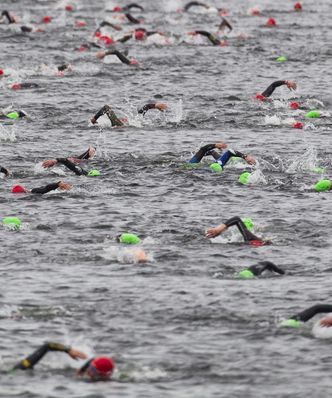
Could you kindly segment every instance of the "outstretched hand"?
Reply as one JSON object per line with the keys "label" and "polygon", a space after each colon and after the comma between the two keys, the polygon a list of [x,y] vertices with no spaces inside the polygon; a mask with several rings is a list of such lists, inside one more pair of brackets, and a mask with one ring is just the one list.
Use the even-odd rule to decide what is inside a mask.
{"label": "outstretched hand", "polygon": [[57,165],[57,160],[55,159],[48,159],[50,160],[46,160],[42,163],[42,167],[45,168],[50,168],[54,166],[56,163]]}
{"label": "outstretched hand", "polygon": [[252,165],[256,164],[256,161],[252,156],[248,155],[245,157],[245,161],[249,164]]}
{"label": "outstretched hand", "polygon": [[72,187],[72,185],[68,183],[66,183],[62,181],[60,181],[58,187],[59,189],[64,190],[70,190]]}
{"label": "outstretched hand", "polygon": [[155,106],[155,108],[159,110],[160,111],[164,111],[168,108],[167,104],[163,103],[156,103]]}
{"label": "outstretched hand", "polygon": [[289,80],[286,80],[285,82],[286,84],[290,91],[291,90],[296,90],[297,86],[297,83],[293,81]]}
{"label": "outstretched hand", "polygon": [[332,317],[326,317],[321,320],[320,321],[320,325],[324,327],[331,327],[332,325]]}
{"label": "outstretched hand", "polygon": [[227,148],[227,144],[226,144],[222,142],[218,143],[216,143],[215,146],[216,148],[221,149],[225,149]]}
{"label": "outstretched hand", "polygon": [[87,355],[83,352],[73,348],[72,348],[68,351],[68,355],[75,360],[82,359],[86,359],[87,357]]}
{"label": "outstretched hand", "polygon": [[96,57],[99,59],[103,59],[105,57],[106,53],[105,51],[101,51],[96,53]]}

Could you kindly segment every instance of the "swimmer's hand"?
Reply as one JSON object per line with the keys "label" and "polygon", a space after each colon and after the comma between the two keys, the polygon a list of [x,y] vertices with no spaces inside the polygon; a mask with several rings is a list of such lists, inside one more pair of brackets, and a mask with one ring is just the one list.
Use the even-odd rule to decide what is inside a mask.
{"label": "swimmer's hand", "polygon": [[66,183],[62,181],[60,181],[58,185],[58,188],[62,190],[70,190],[72,187],[72,185],[68,183]]}
{"label": "swimmer's hand", "polygon": [[243,159],[249,164],[252,165],[256,164],[256,160],[251,156],[250,155],[245,155],[247,156]]}
{"label": "swimmer's hand", "polygon": [[220,224],[219,226],[212,228],[208,229],[206,232],[205,236],[208,238],[213,238],[221,234],[227,227],[225,224]]}
{"label": "swimmer's hand", "polygon": [[96,57],[99,59],[103,59],[106,55],[106,52],[105,51],[101,51],[96,53]]}
{"label": "swimmer's hand", "polygon": [[217,143],[215,144],[215,148],[220,149],[225,149],[227,148],[227,144],[220,142],[222,143]]}
{"label": "swimmer's hand", "polygon": [[42,163],[42,167],[45,168],[50,168],[54,166],[58,163],[56,159],[48,159],[50,160],[46,160]]}
{"label": "swimmer's hand", "polygon": [[163,112],[164,111],[168,108],[167,104],[163,103],[156,103],[155,106],[156,110],[157,108],[158,110]]}
{"label": "swimmer's hand", "polygon": [[92,124],[96,124],[97,121],[96,121],[95,117],[91,118],[90,120]]}
{"label": "swimmer's hand", "polygon": [[68,352],[69,356],[75,360],[82,359],[87,359],[87,355],[81,351],[77,350],[78,349],[71,348]]}
{"label": "swimmer's hand", "polygon": [[332,325],[332,317],[328,317],[324,318],[319,322],[320,326],[327,327],[331,327]]}
{"label": "swimmer's hand", "polygon": [[286,80],[285,83],[289,89],[290,90],[296,90],[297,86],[297,83],[293,81],[289,80]]}

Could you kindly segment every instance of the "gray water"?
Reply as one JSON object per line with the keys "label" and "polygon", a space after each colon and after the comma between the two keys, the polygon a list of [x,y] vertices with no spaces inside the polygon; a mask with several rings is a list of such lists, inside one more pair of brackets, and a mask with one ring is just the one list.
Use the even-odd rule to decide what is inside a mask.
{"label": "gray water", "polygon": [[[329,0],[304,2],[302,13],[293,12],[293,1],[239,1],[224,4],[234,28],[227,47],[213,47],[206,41],[184,43],[185,32],[200,29],[214,31],[219,21],[217,14],[194,12],[185,15],[174,12],[182,3],[175,1],[143,1],[146,28],[167,32],[175,42],[170,46],[131,41],[118,47],[140,61],[140,68],[100,61],[95,56],[96,49],[82,53],[74,49],[89,40],[100,21],[113,15],[105,11],[105,3],[110,10],[116,2],[78,0],[76,12],[65,15],[63,1],[1,1],[1,9],[8,9],[36,27],[44,15],[54,16],[45,33],[20,34],[17,28],[0,24],[1,67],[11,75],[1,79],[1,108],[24,109],[32,118],[0,124],[0,164],[14,171],[11,178],[1,180],[0,216],[19,216],[24,224],[19,232],[1,227],[0,354],[0,397],[84,397],[323,397],[331,395],[330,371],[332,360],[329,341],[315,338],[311,331],[314,319],[298,331],[278,328],[279,321],[316,303],[331,303],[331,193],[314,193],[313,186],[319,179],[331,177],[331,6]],[[45,341],[65,342],[92,355],[111,355],[118,366],[111,383],[89,383],[75,378],[74,369],[82,366],[61,353],[49,353],[33,372],[6,373],[13,365]],[[188,170],[182,166],[202,144],[221,141],[258,159],[253,183],[245,187],[237,182],[239,174],[250,166],[230,163],[221,175],[210,172],[208,158],[200,169]],[[235,215],[253,218],[257,235],[272,239],[274,245],[256,248],[243,245],[237,231],[230,231],[212,242],[204,237],[204,231]],[[103,175],[98,178],[77,177],[68,171],[42,171],[39,163],[46,159],[82,153],[91,144],[97,146],[97,155],[86,168],[98,168]],[[263,260],[271,260],[288,272],[284,277],[267,276],[245,282],[236,278],[237,271]],[[128,249],[115,242],[116,235],[127,231],[138,234],[149,257],[148,264],[135,264]],[[92,126],[88,121],[105,102],[130,121],[128,127]],[[72,183],[73,190],[42,195],[12,195],[10,187],[20,183],[30,188],[61,180]],[[271,103],[260,103],[252,98],[275,80],[290,79],[298,81],[298,90],[292,94],[284,87],[277,88]],[[135,109],[156,98],[170,106],[165,115],[151,110],[143,120]],[[37,82],[41,88],[13,91],[11,84],[22,81]],[[326,118],[306,120],[304,114],[312,108],[326,112]],[[73,71],[56,77],[56,66],[68,61],[73,65]],[[248,16],[247,9],[258,5],[264,16]],[[263,26],[270,15],[278,21],[276,29]],[[297,99],[305,109],[293,111],[288,104]],[[72,28],[76,19],[87,21],[87,28]],[[292,129],[293,120],[305,122],[304,130]],[[327,168],[322,176],[311,171],[316,165]],[[284,64],[275,61],[280,54],[290,57]],[[238,39],[240,33],[247,35],[247,39]],[[133,27],[124,22],[125,31]]]}

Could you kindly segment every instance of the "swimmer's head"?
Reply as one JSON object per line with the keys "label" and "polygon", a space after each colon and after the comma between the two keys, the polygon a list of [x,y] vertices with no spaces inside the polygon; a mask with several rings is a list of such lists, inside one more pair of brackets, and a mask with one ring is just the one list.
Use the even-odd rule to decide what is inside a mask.
{"label": "swimmer's head", "polygon": [[101,356],[103,357],[98,357],[94,358],[92,362],[90,363],[88,368],[86,372],[91,379],[94,380],[107,380],[111,377],[114,370],[115,365],[113,360],[112,359],[112,358],[105,356]]}
{"label": "swimmer's head", "polygon": [[243,172],[239,177],[238,182],[242,184],[247,184],[249,183],[249,179],[251,174],[248,172]]}
{"label": "swimmer's head", "polygon": [[2,220],[3,224],[3,225],[7,225],[8,226],[16,228],[14,229],[19,229],[21,227],[22,223],[22,221],[17,217],[6,217]]}
{"label": "swimmer's head", "polygon": [[257,94],[255,97],[256,99],[262,101],[266,99],[266,97],[265,96],[261,94]]}
{"label": "swimmer's head", "polygon": [[28,192],[26,188],[25,187],[20,185],[17,185],[13,187],[11,192],[16,194],[21,193],[26,193]]}
{"label": "swimmer's head", "polygon": [[112,11],[115,12],[121,12],[122,11],[122,7],[118,6],[115,6]]}
{"label": "swimmer's head", "polygon": [[269,18],[266,23],[267,26],[272,27],[277,25],[277,23],[275,19],[273,18]]}
{"label": "swimmer's head", "polygon": [[241,271],[238,274],[239,278],[242,279],[254,279],[255,277],[255,276],[252,271],[249,270],[249,269],[245,269]]}
{"label": "swimmer's head", "polygon": [[295,3],[294,8],[295,11],[301,11],[302,9],[302,4],[300,2],[296,2],[298,3]]}
{"label": "swimmer's head", "polygon": [[92,177],[100,176],[101,174],[99,170],[90,170],[87,175],[87,176]]}
{"label": "swimmer's head", "polygon": [[299,103],[294,101],[295,102],[291,102],[290,107],[295,110],[299,108],[300,104]]}
{"label": "swimmer's head", "polygon": [[50,23],[52,21],[52,17],[47,15],[48,16],[44,16],[42,20],[43,23]]}
{"label": "swimmer's head", "polygon": [[134,35],[136,40],[144,40],[146,37],[146,31],[143,29],[140,29],[136,30]]}
{"label": "swimmer's head", "polygon": [[217,163],[213,163],[210,165],[210,169],[214,172],[218,173],[223,171],[223,168],[219,163],[215,162]]}
{"label": "swimmer's head", "polygon": [[332,182],[329,180],[320,180],[315,184],[314,188],[317,192],[321,192],[331,190]]}
{"label": "swimmer's head", "polygon": [[118,236],[117,237],[117,241],[121,243],[132,244],[139,244],[141,241],[141,239],[136,235],[132,233],[124,233]]}
{"label": "swimmer's head", "polygon": [[19,112],[13,111],[15,112],[11,112],[7,114],[6,113],[6,117],[10,119],[18,119],[20,116]]}
{"label": "swimmer's head", "polygon": [[286,327],[297,328],[301,327],[302,323],[301,321],[294,319],[286,319],[288,320],[283,320],[280,325],[282,327]]}
{"label": "swimmer's head", "polygon": [[4,75],[4,70],[2,69],[0,69],[0,76]]}
{"label": "swimmer's head", "polygon": [[294,122],[292,125],[293,128],[299,129],[303,129],[304,125],[302,122]]}
{"label": "swimmer's head", "polygon": [[289,59],[285,56],[281,56],[277,58],[276,61],[279,62],[285,62]]}
{"label": "swimmer's head", "polygon": [[321,115],[320,111],[316,110],[311,110],[313,111],[309,111],[305,116],[308,118],[320,118],[321,116]]}
{"label": "swimmer's head", "polygon": [[248,217],[246,218],[245,219],[244,217],[243,222],[248,230],[251,231],[254,229],[254,223],[252,219]]}

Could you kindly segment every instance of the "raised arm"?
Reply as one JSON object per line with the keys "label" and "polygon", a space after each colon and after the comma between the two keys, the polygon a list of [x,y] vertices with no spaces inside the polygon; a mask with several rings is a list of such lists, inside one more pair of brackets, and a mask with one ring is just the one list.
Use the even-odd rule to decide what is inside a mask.
{"label": "raised arm", "polygon": [[142,108],[141,107],[138,111],[139,114],[143,114],[143,116],[145,115],[148,110],[153,109],[157,109],[162,112],[167,109],[167,105],[163,103],[147,103],[149,104],[145,104]]}
{"label": "raised arm", "polygon": [[297,320],[302,322],[306,322],[316,315],[322,313],[327,313],[332,312],[332,305],[324,304],[317,304],[295,315],[290,318],[291,319]]}
{"label": "raised arm", "polygon": [[291,90],[295,90],[297,87],[297,83],[289,80],[280,80],[272,83],[261,95],[262,95],[265,97],[270,97],[276,88],[282,85],[287,85],[287,87]]}
{"label": "raised arm", "polygon": [[59,182],[50,184],[47,185],[42,187],[34,188],[31,191],[31,193],[36,194],[44,194],[54,190],[58,189],[58,188],[62,190],[68,190],[72,188],[72,187],[70,184],[60,181]]}

